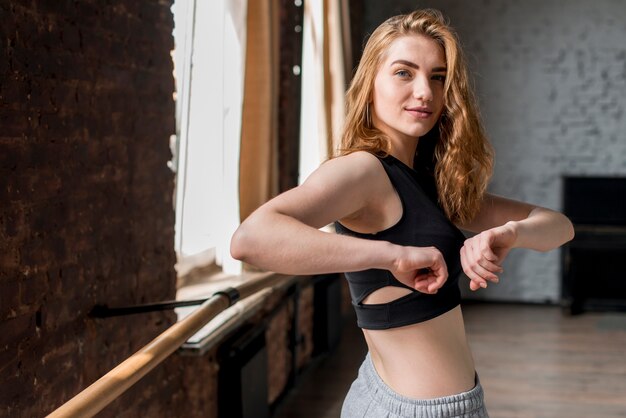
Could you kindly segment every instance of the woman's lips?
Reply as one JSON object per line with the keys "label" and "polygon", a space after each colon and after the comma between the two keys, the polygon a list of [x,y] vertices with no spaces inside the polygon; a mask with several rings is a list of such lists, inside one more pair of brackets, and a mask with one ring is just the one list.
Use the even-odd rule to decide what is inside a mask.
{"label": "woman's lips", "polygon": [[405,110],[413,116],[420,119],[424,119],[428,118],[432,115],[432,111],[428,110],[428,108],[422,107],[416,107],[412,108],[405,108]]}

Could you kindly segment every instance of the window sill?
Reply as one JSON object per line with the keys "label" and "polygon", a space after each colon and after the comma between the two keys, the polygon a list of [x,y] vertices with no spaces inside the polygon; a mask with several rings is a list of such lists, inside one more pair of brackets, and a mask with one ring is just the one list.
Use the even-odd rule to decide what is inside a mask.
{"label": "window sill", "polygon": [[[240,301],[219,314],[183,344],[180,350],[183,355],[202,355],[218,344],[227,336],[262,309],[269,297],[279,291],[283,291],[297,280],[299,276],[286,276],[271,272],[245,272],[239,276],[227,275],[221,272],[214,272],[203,277],[201,281],[196,278],[193,282],[179,288],[177,292],[177,300],[184,300],[208,298],[217,291],[227,287],[236,286],[248,280],[264,277],[275,276],[277,280],[274,284]],[[179,321],[191,314],[198,306],[176,308]]]}

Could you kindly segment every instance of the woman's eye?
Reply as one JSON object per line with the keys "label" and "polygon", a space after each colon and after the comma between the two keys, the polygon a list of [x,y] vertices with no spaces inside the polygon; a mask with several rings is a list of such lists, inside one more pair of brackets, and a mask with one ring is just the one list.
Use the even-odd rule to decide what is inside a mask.
{"label": "woman's eye", "polygon": [[435,75],[431,78],[434,80],[438,81],[445,82],[445,77],[446,79],[445,75]]}
{"label": "woman's eye", "polygon": [[403,78],[410,76],[409,72],[405,70],[398,70],[395,74]]}

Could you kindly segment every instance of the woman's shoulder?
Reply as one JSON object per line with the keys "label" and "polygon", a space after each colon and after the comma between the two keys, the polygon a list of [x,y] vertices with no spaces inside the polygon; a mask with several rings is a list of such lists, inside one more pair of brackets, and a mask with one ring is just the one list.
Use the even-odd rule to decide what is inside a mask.
{"label": "woman's shoulder", "polygon": [[362,175],[373,174],[379,174],[382,167],[380,162],[380,158],[370,152],[364,151],[355,151],[350,153],[335,157],[325,162],[325,164],[330,164],[335,167],[347,169],[354,173]]}
{"label": "woman's shoulder", "polygon": [[354,189],[363,189],[364,192],[373,187],[377,187],[384,178],[384,169],[378,157],[366,151],[356,151],[351,153],[335,157],[326,161],[309,177],[305,183],[312,185],[318,184],[327,186],[332,183],[334,187]]}

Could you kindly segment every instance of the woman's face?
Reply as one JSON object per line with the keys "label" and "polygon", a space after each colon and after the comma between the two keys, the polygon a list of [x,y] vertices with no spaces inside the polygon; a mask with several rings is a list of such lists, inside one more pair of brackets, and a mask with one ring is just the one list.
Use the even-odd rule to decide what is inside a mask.
{"label": "woman's face", "polygon": [[444,101],[443,93],[446,70],[445,54],[442,47],[434,39],[421,35],[409,35],[398,38],[391,43],[381,63],[375,79],[372,98],[373,104],[372,124],[387,135],[393,142],[398,141],[413,140],[425,134],[433,128],[442,112]]}

